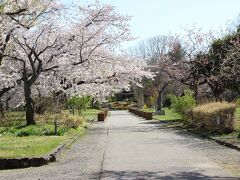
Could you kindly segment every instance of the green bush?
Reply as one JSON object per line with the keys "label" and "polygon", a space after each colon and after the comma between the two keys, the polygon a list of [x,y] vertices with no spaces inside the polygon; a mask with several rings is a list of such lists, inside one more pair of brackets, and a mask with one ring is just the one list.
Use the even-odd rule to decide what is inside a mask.
{"label": "green bush", "polygon": [[196,101],[193,95],[193,92],[189,90],[185,90],[187,91],[184,91],[184,96],[178,97],[174,95],[169,95],[169,97],[171,100],[171,109],[172,107],[174,111],[178,113],[182,116],[184,120],[189,120],[191,112],[191,111],[196,105]]}
{"label": "green bush", "polygon": [[43,133],[42,129],[37,126],[27,126],[15,132],[15,135],[20,137],[25,136],[42,136],[43,134]]}
{"label": "green bush", "polygon": [[78,96],[74,96],[72,97],[67,101],[67,105],[70,110],[70,111],[74,116],[74,112],[76,108],[77,110],[79,115],[82,116],[83,116],[82,112],[86,110],[91,99],[91,97],[89,96],[84,96],[80,97]]}
{"label": "green bush", "polygon": [[[54,125],[30,125],[32,126],[18,127],[13,127],[5,131],[4,134],[9,135],[13,135],[18,137],[31,136],[48,136],[55,135],[55,130]],[[57,135],[61,136],[65,134],[65,133],[69,131],[69,128],[63,127],[58,127]]]}
{"label": "green bush", "polygon": [[225,133],[230,132],[234,130],[234,117],[236,109],[236,104],[232,103],[224,102],[211,102],[213,103],[209,103],[201,105],[200,105],[194,108],[192,112],[192,121],[195,126],[207,129],[217,131],[215,132]]}

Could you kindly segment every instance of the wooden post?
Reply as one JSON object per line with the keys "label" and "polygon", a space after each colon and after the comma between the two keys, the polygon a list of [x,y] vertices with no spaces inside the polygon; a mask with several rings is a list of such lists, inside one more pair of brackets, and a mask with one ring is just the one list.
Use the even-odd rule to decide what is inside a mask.
{"label": "wooden post", "polygon": [[57,127],[57,118],[55,118],[54,123],[54,134],[57,135],[58,134],[57,130],[58,132]]}

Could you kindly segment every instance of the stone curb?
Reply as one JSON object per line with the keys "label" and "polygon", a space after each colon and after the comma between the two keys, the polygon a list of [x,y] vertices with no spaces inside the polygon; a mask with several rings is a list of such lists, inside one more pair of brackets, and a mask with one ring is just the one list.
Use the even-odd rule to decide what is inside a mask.
{"label": "stone curb", "polygon": [[57,147],[57,148],[52,151],[48,155],[40,157],[33,157],[15,158],[10,158],[0,159],[0,170],[9,169],[14,169],[32,167],[38,167],[44,165],[45,165],[51,162],[55,162],[59,156],[66,145],[67,144],[64,144]]}
{"label": "stone curb", "polygon": [[223,141],[213,138],[210,137],[210,139],[214,141],[220,145],[221,145],[234,149],[238,151],[240,151],[240,147],[236,145]]}
{"label": "stone curb", "polygon": [[187,130],[187,131],[198,135],[209,140],[211,140],[215,142],[220,145],[230,148],[235,150],[240,151],[240,147],[231,143],[217,139],[214,138],[200,133],[198,133],[194,131]]}
{"label": "stone curb", "polygon": [[217,139],[211,137],[197,132],[196,131],[190,130],[185,129],[185,131],[189,132],[189,133],[197,135],[201,137],[215,142],[220,145],[230,148],[235,150],[240,151],[240,147],[236,145],[230,143]]}

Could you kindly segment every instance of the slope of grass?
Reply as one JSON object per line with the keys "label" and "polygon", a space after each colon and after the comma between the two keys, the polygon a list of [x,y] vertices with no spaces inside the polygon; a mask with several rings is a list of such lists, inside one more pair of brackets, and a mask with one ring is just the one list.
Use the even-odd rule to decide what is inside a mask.
{"label": "slope of grass", "polygon": [[63,136],[29,136],[25,137],[7,136],[1,136],[0,139],[0,158],[12,158],[33,157],[45,155],[60,145],[69,141],[75,136],[83,134],[86,128],[80,127],[77,129],[72,129]]}

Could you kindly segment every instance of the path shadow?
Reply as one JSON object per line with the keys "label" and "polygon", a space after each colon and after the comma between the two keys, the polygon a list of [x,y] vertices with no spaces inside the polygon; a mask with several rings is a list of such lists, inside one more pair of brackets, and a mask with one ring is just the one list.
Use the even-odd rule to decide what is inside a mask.
{"label": "path shadow", "polygon": [[130,128],[126,127],[124,127],[116,128],[118,133],[125,132],[132,133],[130,132],[137,133],[149,133],[147,132],[156,133],[169,133],[172,137],[171,141],[163,136],[163,138],[159,138],[159,136],[157,137],[148,139],[148,141],[142,141],[142,143],[147,144],[153,144],[155,143],[162,144],[162,146],[175,145],[184,146],[194,150],[207,149],[214,151],[220,148],[220,147],[221,146],[214,142],[209,140],[206,136],[200,136],[199,134],[192,132],[188,131],[184,126],[182,121],[177,120],[171,121],[167,121],[147,120],[141,119],[138,124],[139,125]]}
{"label": "path shadow", "polygon": [[103,171],[101,176],[104,180],[104,178],[109,179],[114,179],[118,180],[125,179],[129,179],[148,180],[174,180],[178,179],[179,180],[200,180],[239,180],[239,178],[235,177],[227,177],[211,176],[205,175],[204,172],[200,171],[191,172],[189,171],[178,171],[170,173],[167,173],[163,171],[156,171],[158,172],[150,171]]}
{"label": "path shadow", "polygon": [[177,120],[166,121],[162,121],[150,120],[152,121],[146,120],[139,123],[140,124],[153,125],[155,126],[150,126],[154,129],[183,129],[183,122],[179,120],[175,119]]}

